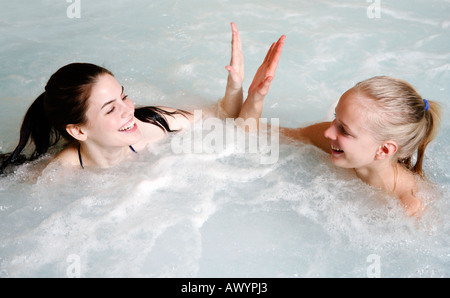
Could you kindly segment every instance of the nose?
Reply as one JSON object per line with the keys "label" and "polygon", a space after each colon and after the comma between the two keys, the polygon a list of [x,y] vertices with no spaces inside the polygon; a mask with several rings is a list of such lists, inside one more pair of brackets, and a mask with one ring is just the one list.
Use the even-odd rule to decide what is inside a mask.
{"label": "nose", "polygon": [[336,126],[335,121],[333,121],[328,129],[325,130],[324,134],[325,138],[332,140],[336,140],[337,130]]}
{"label": "nose", "polygon": [[121,102],[121,114],[122,118],[128,118],[132,115],[134,115],[134,111],[135,111],[134,105],[131,100],[127,100]]}

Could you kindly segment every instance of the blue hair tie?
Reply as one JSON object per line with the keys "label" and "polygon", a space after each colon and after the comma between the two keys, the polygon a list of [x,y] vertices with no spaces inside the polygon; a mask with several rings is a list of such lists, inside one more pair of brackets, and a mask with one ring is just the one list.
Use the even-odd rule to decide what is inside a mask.
{"label": "blue hair tie", "polygon": [[429,102],[425,99],[423,99],[423,100],[425,104],[425,112],[427,112],[429,108]]}

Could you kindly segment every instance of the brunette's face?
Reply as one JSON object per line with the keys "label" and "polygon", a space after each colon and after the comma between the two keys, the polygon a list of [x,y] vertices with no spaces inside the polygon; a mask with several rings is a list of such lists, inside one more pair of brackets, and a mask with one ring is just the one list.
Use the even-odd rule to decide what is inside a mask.
{"label": "brunette's face", "polygon": [[91,92],[91,94],[88,100],[88,108],[86,113],[87,119],[87,124],[83,126],[89,140],[97,143],[98,145],[108,147],[119,147],[131,145],[136,143],[141,139],[141,134],[135,121],[134,112],[135,111],[133,102],[124,94],[124,90],[114,77],[108,74],[100,75]]}
{"label": "brunette's face", "polygon": [[369,165],[375,161],[376,152],[380,145],[374,138],[371,132],[367,127],[367,112],[368,107],[363,105],[360,96],[366,96],[351,89],[342,95],[336,108],[336,116],[330,127],[325,132],[325,137],[329,139],[332,153],[331,156],[333,163],[338,166],[346,168],[360,168]]}

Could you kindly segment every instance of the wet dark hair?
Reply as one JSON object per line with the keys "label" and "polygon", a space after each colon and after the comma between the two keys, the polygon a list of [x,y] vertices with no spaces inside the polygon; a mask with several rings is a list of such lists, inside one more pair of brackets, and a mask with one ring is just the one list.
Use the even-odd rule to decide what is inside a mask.
{"label": "wet dark hair", "polygon": [[[25,114],[20,131],[20,138],[17,147],[10,153],[0,155],[0,174],[4,174],[6,168],[11,165],[19,165],[37,158],[48,152],[49,148],[57,144],[62,138],[69,142],[75,140],[66,132],[66,125],[71,124],[85,124],[87,120],[85,115],[88,107],[87,101],[90,96],[92,88],[100,76],[106,74],[113,75],[110,71],[103,67],[88,63],[73,63],[62,67],[51,76],[45,87],[45,91],[34,101]],[[185,116],[188,112],[181,110],[170,112],[163,109],[151,106],[135,108],[135,117],[142,121],[156,125],[166,132],[172,132],[165,117],[180,114]],[[25,156],[22,152],[30,143],[34,144],[34,149],[30,156]]]}

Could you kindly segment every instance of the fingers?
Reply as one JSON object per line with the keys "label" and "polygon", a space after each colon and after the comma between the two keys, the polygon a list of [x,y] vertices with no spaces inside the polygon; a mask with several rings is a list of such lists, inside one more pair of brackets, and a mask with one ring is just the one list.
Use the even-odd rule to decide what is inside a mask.
{"label": "fingers", "polygon": [[264,59],[263,63],[266,63],[273,60],[275,55],[281,55],[282,48],[284,44],[284,41],[286,37],[285,35],[284,35],[279,38],[279,40],[275,43],[276,42],[272,43],[272,44],[269,50],[266,55],[265,59]]}
{"label": "fingers", "polygon": [[241,41],[239,32],[235,23],[232,22],[231,24],[232,34],[232,49],[235,50],[240,51],[241,49]]}
{"label": "fingers", "polygon": [[264,63],[268,64],[267,71],[267,75],[266,76],[274,74],[280,59],[284,43],[286,36],[284,35],[282,36],[281,36],[277,42],[272,44],[269,50],[263,63]]}
{"label": "fingers", "polygon": [[286,36],[282,35],[277,42],[272,44],[270,48],[265,57],[264,61],[258,70],[255,77],[257,84],[257,88],[253,90],[261,95],[265,96],[268,92],[275,75],[275,72],[281,56],[282,50]]}
{"label": "fingers", "polygon": [[275,71],[280,59],[283,47],[286,36],[283,35],[278,41],[275,47],[273,52],[273,56],[271,60],[271,64],[270,68],[273,68],[273,71]]}
{"label": "fingers", "polygon": [[243,64],[244,60],[242,52],[242,48],[240,36],[239,32],[235,23],[231,22],[232,36],[232,49],[230,65],[234,67],[234,69],[238,72],[243,73],[244,69],[244,65]]}
{"label": "fingers", "polygon": [[236,58],[234,56],[243,54],[242,53],[242,49],[240,35],[238,30],[236,24],[232,22],[231,24],[232,34],[232,58]]}
{"label": "fingers", "polygon": [[281,36],[277,42],[273,44],[270,50],[270,55],[269,59],[270,63],[275,63],[277,64],[280,58],[282,50],[284,44],[285,36]]}
{"label": "fingers", "polygon": [[[286,36],[282,35],[277,42],[272,43],[261,65],[258,69],[249,88],[249,92],[264,95],[269,91],[271,84],[274,78],[276,69],[279,62]],[[225,69],[229,72],[228,81],[229,85],[231,81],[231,85],[242,87],[242,83],[244,79],[244,58],[242,52],[241,40],[239,32],[235,23],[231,22],[232,38],[232,52],[230,65],[226,66]]]}
{"label": "fingers", "polygon": [[269,62],[272,56],[273,50],[276,45],[276,43],[272,43],[272,44],[264,59],[263,64],[266,63],[268,63],[268,60]]}
{"label": "fingers", "polygon": [[233,88],[241,88],[244,80],[244,59],[242,51],[241,41],[239,32],[235,23],[231,22],[232,38],[231,43],[231,60],[229,65],[224,68],[229,72],[228,81]]}

